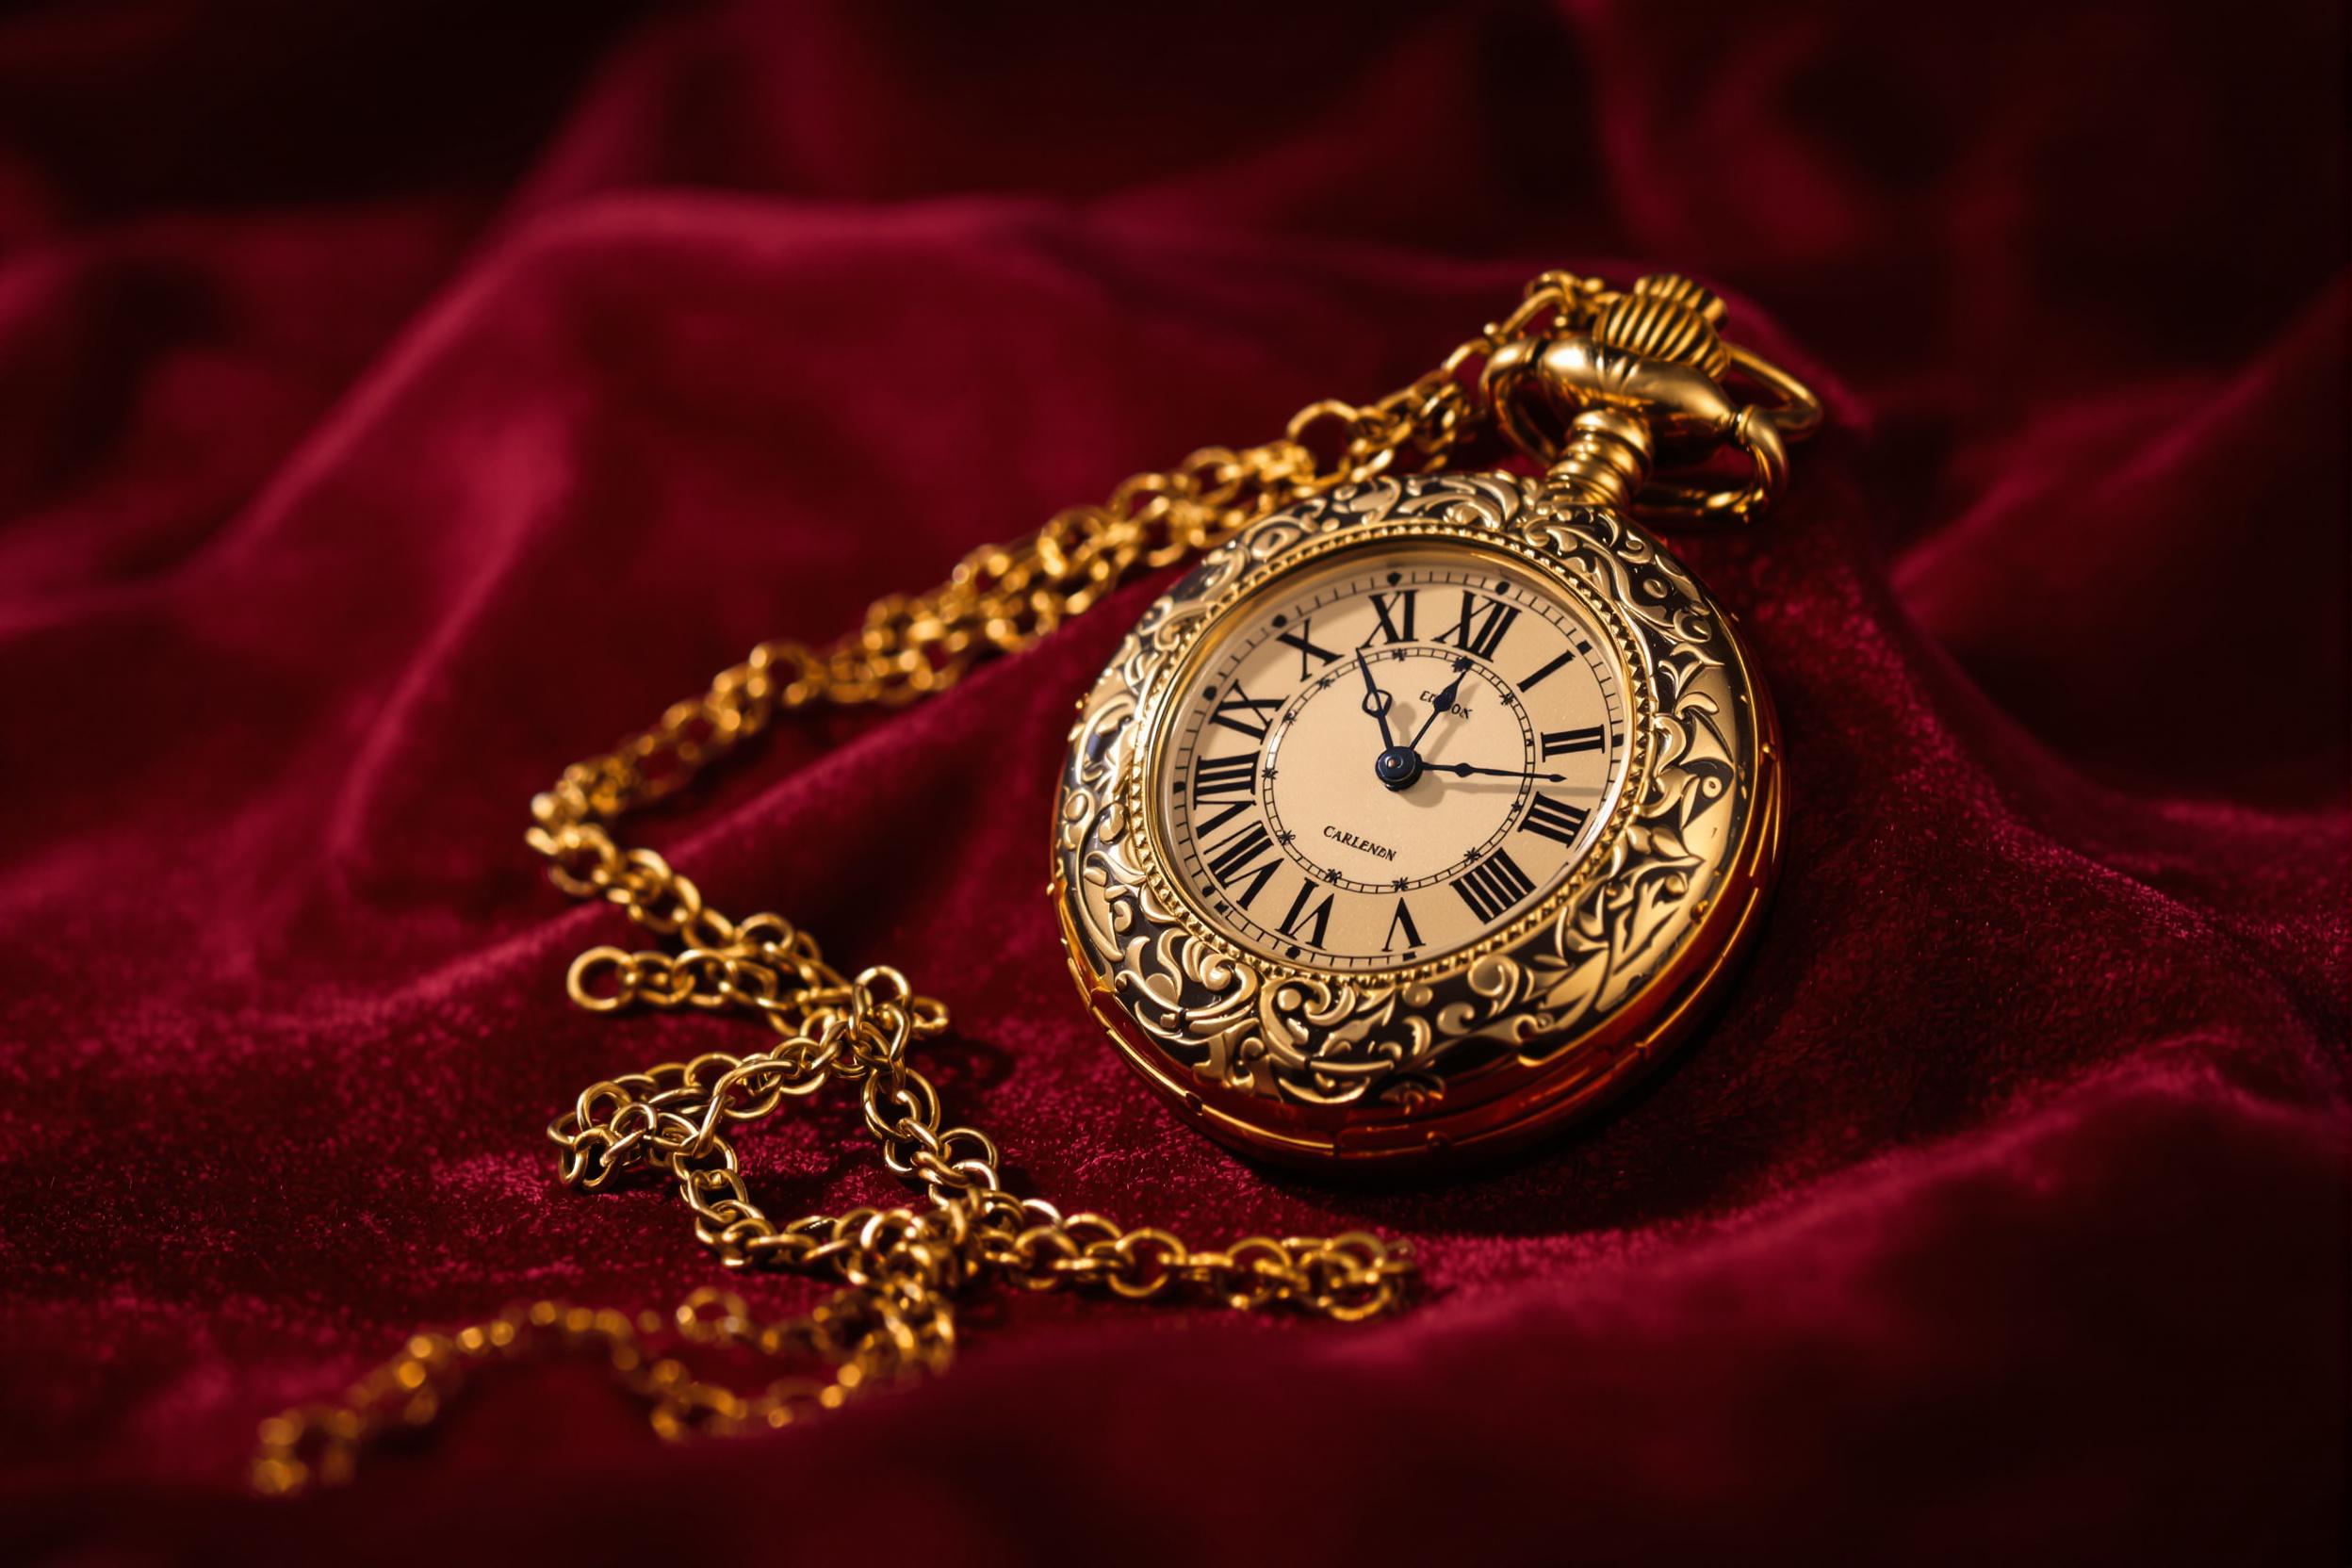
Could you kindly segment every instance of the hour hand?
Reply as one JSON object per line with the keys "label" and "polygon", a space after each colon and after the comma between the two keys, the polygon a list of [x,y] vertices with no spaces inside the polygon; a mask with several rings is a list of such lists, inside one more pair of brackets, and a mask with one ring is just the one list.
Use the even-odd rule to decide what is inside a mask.
{"label": "hour hand", "polygon": [[1370,673],[1364,648],[1360,647],[1358,658],[1359,670],[1366,691],[1363,703],[1364,710],[1374,716],[1379,724],[1384,749],[1394,749],[1395,744],[1387,715],[1394,699],[1378,686]]}

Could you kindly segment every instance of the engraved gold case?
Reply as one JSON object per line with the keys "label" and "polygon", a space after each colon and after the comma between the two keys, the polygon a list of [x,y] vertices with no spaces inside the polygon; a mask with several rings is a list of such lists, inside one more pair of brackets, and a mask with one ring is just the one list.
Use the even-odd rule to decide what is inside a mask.
{"label": "engraved gold case", "polygon": [[1072,972],[1087,1004],[1129,1062],[1189,1121],[1246,1152],[1299,1162],[1397,1162],[1506,1148],[1605,1102],[1656,1064],[1723,986],[1769,890],[1778,845],[1782,786],[1772,709],[1729,617],[1651,534],[1558,469],[1551,478],[1445,474],[1342,485],[1255,523],[1217,548],[1142,616],[1079,709],[1059,786],[1051,885]]}

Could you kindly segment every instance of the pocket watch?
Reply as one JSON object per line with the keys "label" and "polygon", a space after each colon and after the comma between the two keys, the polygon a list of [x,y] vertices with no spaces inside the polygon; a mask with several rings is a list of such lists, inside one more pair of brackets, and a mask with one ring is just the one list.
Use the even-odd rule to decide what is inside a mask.
{"label": "pocket watch", "polygon": [[[1783,785],[1772,704],[1735,623],[1636,514],[1747,516],[1766,502],[1786,473],[1785,438],[1809,431],[1819,407],[1793,380],[1720,338],[1721,302],[1685,278],[1655,275],[1592,305],[1583,328],[1499,346],[1483,366],[1483,398],[1502,429],[1544,471],[1378,476],[1327,488],[1252,523],[1217,547],[1146,612],[1081,705],[1060,779],[1051,890],[1080,993],[1127,1060],[1184,1119],[1238,1149],[1295,1163],[1409,1161],[1509,1147],[1608,1102],[1660,1060],[1724,985],[1766,899],[1776,863]],[[1651,486],[1658,452],[1711,444],[1745,454],[1749,482],[1716,495]],[[1735,365],[1773,400],[1741,405],[1723,386]]]}
{"label": "pocket watch", "polygon": [[[1658,274],[1624,288],[1553,271],[1427,374],[1373,403],[1316,402],[1261,446],[1205,449],[1007,544],[976,549],[930,592],[876,601],[856,631],[825,646],[776,640],[533,798],[528,839],[563,891],[613,906],[654,941],[582,952],[565,977],[571,1001],[596,1013],[697,1008],[754,1021],[757,1049],[711,1053],[593,1082],[547,1127],[564,1185],[594,1192],[645,1179],[674,1186],[700,1239],[728,1269],[789,1268],[833,1281],[833,1294],[804,1315],[761,1323],[733,1291],[701,1287],[667,1315],[535,1301],[452,1332],[422,1331],[334,1403],[297,1407],[262,1424],[252,1477],[269,1494],[344,1479],[379,1434],[426,1423],[478,1368],[541,1349],[582,1348],[606,1361],[667,1438],[769,1430],[950,1364],[960,1297],[981,1282],[1367,1318],[1400,1307],[1417,1273],[1411,1245],[1363,1232],[1197,1243],[1010,1191],[995,1140],[952,1120],[917,1058],[948,1012],[884,963],[846,972],[781,913],[726,914],[659,851],[619,842],[620,819],[674,792],[784,714],[823,707],[895,707],[954,684],[985,657],[1022,649],[1139,574],[1200,559],[1140,619],[1082,705],[1058,785],[1051,886],[1072,973],[1122,1054],[1185,1119],[1249,1152],[1303,1162],[1403,1161],[1509,1145],[1607,1100],[1656,1061],[1721,989],[1772,877],[1782,793],[1772,708],[1733,622],[1642,523],[1747,519],[1770,502],[1820,405],[1795,378],[1720,336],[1723,304],[1690,280]],[[736,1145],[743,1128],[828,1086],[854,1095],[886,1168],[928,1201],[780,1219],[750,1191]],[[750,1393],[703,1380],[673,1344],[731,1344],[795,1369]],[[1536,463],[1539,474],[1446,471],[1490,432]],[[1745,466],[1728,488],[1706,488],[1707,466]]]}

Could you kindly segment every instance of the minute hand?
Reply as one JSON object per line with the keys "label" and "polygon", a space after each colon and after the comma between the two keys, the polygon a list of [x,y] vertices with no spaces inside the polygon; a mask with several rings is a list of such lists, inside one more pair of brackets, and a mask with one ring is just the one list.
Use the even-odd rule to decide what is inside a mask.
{"label": "minute hand", "polygon": [[1482,767],[1462,763],[1424,763],[1424,769],[1429,772],[1451,774],[1459,777],[1480,776],[1498,776],[1553,782],[1567,782],[1566,776],[1559,773],[1541,772],[1526,769],[1506,769]]}
{"label": "minute hand", "polygon": [[1467,673],[1468,660],[1463,660],[1452,681],[1432,699],[1431,710],[1413,736],[1407,743],[1407,749],[1417,751],[1421,741],[1437,721],[1453,704]]}

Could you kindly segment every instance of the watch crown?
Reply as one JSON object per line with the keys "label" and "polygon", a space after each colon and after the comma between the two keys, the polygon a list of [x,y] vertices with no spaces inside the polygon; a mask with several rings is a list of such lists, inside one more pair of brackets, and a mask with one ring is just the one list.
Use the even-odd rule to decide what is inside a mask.
{"label": "watch crown", "polygon": [[1674,273],[1645,275],[1610,303],[1590,335],[1597,344],[1642,358],[1677,363],[1696,368],[1711,380],[1721,380],[1730,365],[1730,355],[1716,330],[1726,310],[1722,301],[1696,282]]}

